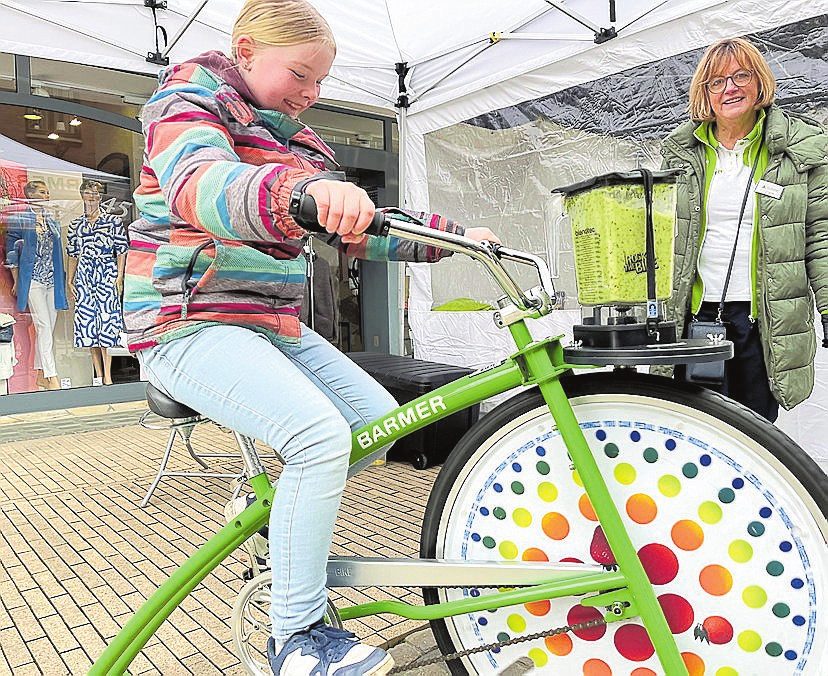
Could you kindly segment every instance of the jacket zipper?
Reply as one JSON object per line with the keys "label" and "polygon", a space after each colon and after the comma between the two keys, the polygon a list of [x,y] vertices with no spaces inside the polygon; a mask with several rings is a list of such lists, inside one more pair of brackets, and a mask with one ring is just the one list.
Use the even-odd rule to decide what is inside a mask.
{"label": "jacket zipper", "polygon": [[211,239],[196,248],[193,252],[190,259],[184,276],[182,280],[182,286],[181,291],[182,295],[181,310],[181,319],[186,321],[188,313],[188,306],[193,294],[197,283],[191,279],[198,256],[206,247],[214,243]]}

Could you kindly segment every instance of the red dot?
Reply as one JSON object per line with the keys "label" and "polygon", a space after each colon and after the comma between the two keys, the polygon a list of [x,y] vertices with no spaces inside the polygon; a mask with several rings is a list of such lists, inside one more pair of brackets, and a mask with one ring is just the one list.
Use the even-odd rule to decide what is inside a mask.
{"label": "red dot", "polygon": [[690,603],[682,597],[674,594],[663,594],[657,598],[661,606],[670,629],[673,634],[680,634],[686,631],[692,626],[694,619],[694,612]]}
{"label": "red dot", "polygon": [[628,624],[619,627],[614,636],[614,642],[617,650],[624,657],[632,661],[639,662],[649,659],[654,653],[654,648],[648,635],[644,627],[637,624]]}
{"label": "red dot", "polygon": [[[602,614],[595,608],[579,605],[575,605],[569,611],[567,615],[567,623],[571,625],[603,618]],[[606,624],[601,624],[596,626],[587,628],[574,630],[573,633],[579,638],[583,640],[592,641],[598,640],[603,637],[606,631]]]}
{"label": "red dot", "polygon": [[651,583],[655,585],[662,585],[671,582],[676,576],[678,572],[678,560],[675,554],[666,546],[656,543],[651,543],[641,548],[638,552],[639,558]]}

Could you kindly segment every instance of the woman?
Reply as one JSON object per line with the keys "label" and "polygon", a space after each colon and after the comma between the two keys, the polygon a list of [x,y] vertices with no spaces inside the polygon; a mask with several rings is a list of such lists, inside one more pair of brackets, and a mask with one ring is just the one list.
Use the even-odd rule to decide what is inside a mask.
{"label": "woman", "polygon": [[128,243],[121,218],[100,212],[100,206],[103,184],[93,180],[84,180],[79,188],[84,207],[84,215],[72,221],[68,229],[67,266],[70,293],[75,305],[73,327],[74,347],[90,349],[94,368],[93,385],[112,385],[110,356],[106,349],[116,345],[123,327],[120,298],[123,288],[123,277]]}
{"label": "woman", "polygon": [[[706,51],[692,78],[689,99],[690,120],[673,131],[663,143],[664,165],[686,171],[678,186],[676,261],[673,295],[668,305],[668,316],[681,327],[694,318],[707,321],[716,319],[722,295],[726,290],[722,319],[728,324],[728,338],[734,342],[734,358],[725,363],[725,378],[718,390],[774,422],[780,404],[788,410],[807,398],[813,389],[815,344],[812,306],[815,299],[828,340],[828,135],[816,121],[783,111],[774,105],[775,80],[767,63],[755,47],[743,38],[717,41]],[[743,196],[750,187],[740,223]],[[733,253],[733,267],[728,281],[727,270]]]}
{"label": "woman", "polygon": [[[306,0],[246,0],[232,31],[232,59],[214,51],[167,70],[141,113],[147,146],[136,200],[143,216],[130,226],[124,309],[130,348],[137,353],[148,379],[165,393],[228,428],[264,441],[285,459],[271,511],[269,535],[273,576],[268,657],[274,675],[386,674],[394,662],[384,651],[354,642],[352,634],[324,625],[326,562],[347,470],[352,430],[396,407],[390,395],[326,340],[300,323],[298,318],[305,280],[304,241],[307,235],[286,212],[292,194],[304,192],[314,197],[329,241],[352,256],[377,259],[436,261],[447,253],[405,241],[363,236],[375,209],[364,190],[321,171],[333,160],[331,150],[296,118],[314,103],[334,58],[335,44],[329,25]],[[465,229],[441,217],[427,216],[431,227],[497,241],[487,228]]]}
{"label": "woman", "polygon": [[23,191],[28,203],[24,210],[10,214],[7,227],[7,264],[14,279],[11,294],[17,298],[17,309],[23,311],[28,307],[36,334],[34,361],[37,385],[48,390],[60,389],[54,352],[54,332],[58,310],[66,309],[65,278],[60,233],[60,225],[45,206],[51,197],[46,182],[39,180],[34,180],[24,184]]}

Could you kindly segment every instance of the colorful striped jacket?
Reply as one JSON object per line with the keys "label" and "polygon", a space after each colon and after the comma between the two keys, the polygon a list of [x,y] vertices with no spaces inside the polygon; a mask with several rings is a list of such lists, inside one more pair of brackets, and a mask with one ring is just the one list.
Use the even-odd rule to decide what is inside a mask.
{"label": "colorful striped jacket", "polygon": [[[244,95],[246,88],[229,59],[215,52],[162,71],[159,87],[142,110],[146,148],[139,186],[134,195],[141,217],[130,225],[123,308],[130,350],[137,351],[193,332],[209,324],[222,323],[241,325],[265,333],[277,341],[298,342],[300,334],[299,311],[305,283],[306,262],[301,253],[306,233],[286,213],[291,188],[299,181],[324,169],[326,161],[333,162],[333,153],[310,129],[281,113],[256,109]],[[450,252],[393,238],[367,237],[360,243],[347,245],[331,235],[328,242],[341,248],[347,255],[372,260],[437,261]],[[414,213],[432,227],[462,234],[462,227],[443,217]]]}

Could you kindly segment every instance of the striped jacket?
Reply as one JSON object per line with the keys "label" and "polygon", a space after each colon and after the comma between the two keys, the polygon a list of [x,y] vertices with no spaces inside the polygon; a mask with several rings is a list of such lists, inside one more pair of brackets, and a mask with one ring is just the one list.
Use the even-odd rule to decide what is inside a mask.
{"label": "striped jacket", "polygon": [[[300,335],[299,308],[304,292],[306,263],[301,253],[306,233],[286,214],[290,191],[297,182],[324,169],[326,162],[333,162],[333,153],[310,129],[281,113],[256,109],[245,95],[247,90],[231,62],[222,55],[212,53],[162,71],[159,87],[142,110],[146,148],[139,186],[134,195],[141,217],[130,225],[123,308],[130,350],[138,351],[218,323],[241,325],[268,334],[272,340],[297,343]],[[351,256],[373,260],[437,261],[450,252],[393,238],[367,237],[358,244],[345,244],[331,235],[327,241]],[[462,227],[436,215],[416,214],[432,227],[462,234]]]}

